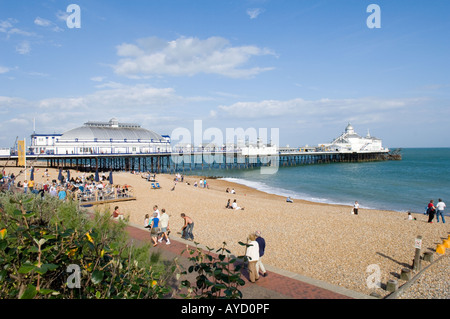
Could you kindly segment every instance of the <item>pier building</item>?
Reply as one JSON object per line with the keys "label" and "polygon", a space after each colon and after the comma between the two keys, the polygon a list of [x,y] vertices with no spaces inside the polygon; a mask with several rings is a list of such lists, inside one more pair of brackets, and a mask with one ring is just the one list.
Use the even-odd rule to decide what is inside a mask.
{"label": "pier building", "polygon": [[[221,169],[270,167],[345,162],[361,162],[370,161],[401,160],[400,148],[392,151],[383,147],[381,139],[369,136],[360,137],[349,123],[345,132],[328,144],[322,144],[316,147],[279,147],[271,143],[265,144],[259,138],[256,144],[240,142],[236,145],[227,143],[222,145],[203,144],[194,146],[190,144],[171,146],[170,136],[158,134],[132,123],[120,123],[114,118],[108,122],[87,122],[82,126],[60,134],[33,134],[31,146],[25,156],[28,166],[41,166],[92,171],[106,171],[117,170],[165,173],[182,172],[200,169]],[[1,159],[19,166],[19,155],[17,150],[13,150],[9,155],[0,155]]]}
{"label": "pier building", "polygon": [[331,143],[326,143],[319,145],[320,148],[327,151],[348,152],[376,152],[389,151],[383,148],[382,144],[382,140],[378,138],[370,136],[370,133],[368,132],[366,137],[362,137],[356,133],[352,125],[349,123],[346,128],[344,132],[338,137],[334,139]]}
{"label": "pier building", "polygon": [[32,154],[76,155],[97,154],[134,154],[147,153],[170,152],[170,136],[166,135],[161,135],[153,131],[142,128],[139,124],[131,123],[120,123],[117,119],[113,118],[108,122],[86,122],[83,126],[72,129],[61,134],[38,134],[34,133],[31,137],[31,145],[29,148]]}

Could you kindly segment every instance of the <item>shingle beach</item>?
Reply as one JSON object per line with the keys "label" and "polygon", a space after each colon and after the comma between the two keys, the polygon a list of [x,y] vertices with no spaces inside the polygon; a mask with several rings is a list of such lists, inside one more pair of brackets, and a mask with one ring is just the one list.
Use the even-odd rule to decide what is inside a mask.
{"label": "shingle beach", "polygon": [[[102,205],[101,209],[118,207],[132,223],[142,225],[146,214],[151,214],[153,205],[158,205],[159,209],[165,208],[170,217],[171,237],[178,238],[183,221],[179,214],[184,213],[193,219],[195,242],[213,248],[220,248],[224,241],[233,255],[243,255],[244,247],[238,244],[239,240],[245,242],[249,233],[260,230],[267,244],[263,262],[268,265],[369,295],[376,292],[381,298],[389,294],[384,288],[389,279],[398,281],[400,288],[405,282],[399,278],[402,268],[410,268],[415,254],[415,237],[422,236],[422,253],[435,252],[436,246],[450,235],[450,224],[437,223],[436,218],[432,224],[427,223],[427,216],[420,214],[412,215],[418,220],[408,220],[406,213],[391,211],[360,209],[358,215],[351,214],[351,206],[346,206],[314,203],[295,199],[293,203],[287,203],[284,197],[269,194],[241,185],[218,179],[207,178],[208,188],[193,187],[202,177],[184,176],[184,182],[177,182],[173,191],[175,175],[157,175],[156,179],[160,185],[161,189],[151,189],[151,184],[138,174],[122,172],[114,174],[114,184],[132,185],[136,200]],[[403,294],[403,298],[419,299],[432,298],[448,299],[450,295],[450,285],[449,259],[444,255],[429,271],[425,271],[412,287]],[[380,269],[381,288],[370,288],[367,283],[374,275],[374,269]],[[233,210],[224,208],[228,199],[235,200],[245,210]],[[35,173],[37,183],[44,181],[42,169]],[[57,170],[50,170],[50,180],[57,177]],[[225,193],[227,188],[234,188],[236,194]],[[79,176],[83,173],[71,170],[71,176]],[[6,171],[18,172],[17,168],[6,168]],[[423,268],[431,263],[422,260]],[[424,197],[424,206],[430,200]],[[440,256],[434,253],[434,260]],[[23,173],[18,179],[23,180]]]}

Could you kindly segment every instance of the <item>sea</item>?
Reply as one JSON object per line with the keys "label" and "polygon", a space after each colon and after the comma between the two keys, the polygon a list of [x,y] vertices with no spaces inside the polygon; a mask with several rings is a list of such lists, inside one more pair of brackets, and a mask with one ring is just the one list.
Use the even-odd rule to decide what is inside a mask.
{"label": "sea", "polygon": [[251,169],[213,169],[194,170],[184,173],[188,175],[197,175],[218,178],[240,184],[268,193],[299,199],[322,203],[352,205],[357,200],[361,208],[389,210],[400,212],[424,213],[429,202],[432,198],[436,204],[439,198],[450,203],[450,148],[401,148],[402,160],[349,163],[308,164],[299,166],[280,167],[271,174],[267,174],[259,168]]}

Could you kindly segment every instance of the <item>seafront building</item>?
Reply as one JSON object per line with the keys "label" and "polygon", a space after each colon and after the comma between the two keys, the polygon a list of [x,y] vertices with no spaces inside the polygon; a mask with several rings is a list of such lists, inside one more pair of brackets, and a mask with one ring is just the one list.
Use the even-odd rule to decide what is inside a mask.
{"label": "seafront building", "polygon": [[36,165],[69,169],[109,171],[113,170],[161,172],[179,172],[188,170],[217,168],[221,169],[271,167],[342,162],[361,162],[368,161],[401,160],[400,149],[391,151],[383,147],[381,139],[370,136],[362,137],[358,135],[350,123],[342,134],[331,142],[312,147],[279,147],[271,142],[265,143],[259,137],[256,143],[238,138],[238,144],[227,143],[219,145],[209,144],[191,145],[191,144],[171,146],[171,136],[162,135],[133,123],[120,123],[114,118],[107,122],[90,122],[61,134],[32,134],[32,143],[27,148],[26,156],[18,153],[19,147],[9,154],[0,155],[0,159],[16,162],[16,166],[20,166],[29,161],[31,166]]}
{"label": "seafront building", "polygon": [[134,123],[120,123],[117,119],[113,118],[108,122],[86,122],[83,126],[72,129],[61,134],[39,134],[33,133],[31,136],[31,145],[29,148],[32,154],[65,155],[104,154],[131,154],[154,153],[162,153],[171,152],[170,141],[170,136],[166,135],[161,135],[153,131],[143,128],[139,125]]}

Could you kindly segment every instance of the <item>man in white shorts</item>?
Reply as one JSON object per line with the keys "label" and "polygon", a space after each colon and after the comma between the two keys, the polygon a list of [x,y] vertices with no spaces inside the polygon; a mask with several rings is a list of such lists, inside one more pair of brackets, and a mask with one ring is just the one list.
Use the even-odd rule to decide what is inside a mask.
{"label": "man in white shorts", "polygon": [[161,231],[161,236],[158,241],[161,243],[164,237],[166,240],[166,245],[168,245],[170,244],[170,240],[168,236],[169,220],[169,215],[166,213],[164,207],[161,211],[160,223]]}

